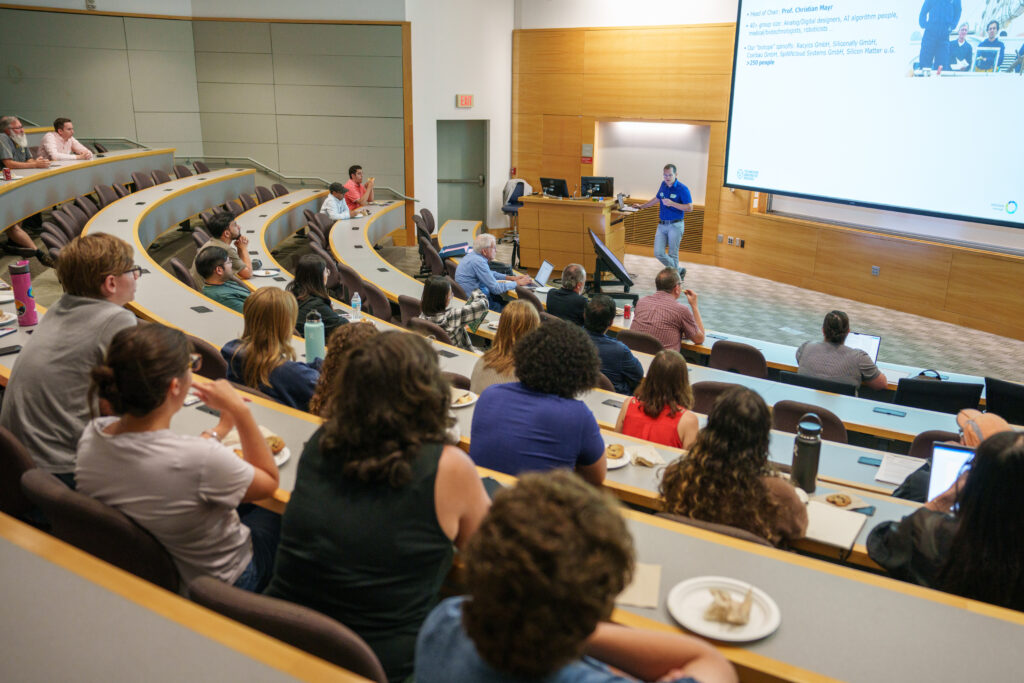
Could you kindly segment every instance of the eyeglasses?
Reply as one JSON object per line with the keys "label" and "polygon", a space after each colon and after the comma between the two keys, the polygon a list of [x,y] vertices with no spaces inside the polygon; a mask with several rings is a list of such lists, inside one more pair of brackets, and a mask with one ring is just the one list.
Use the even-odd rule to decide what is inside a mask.
{"label": "eyeglasses", "polygon": [[131,273],[136,280],[140,278],[143,270],[141,266],[136,265],[131,268],[121,273],[122,275]]}
{"label": "eyeglasses", "polygon": [[193,372],[197,372],[201,368],[202,364],[202,356],[198,353],[189,353],[189,367]]}

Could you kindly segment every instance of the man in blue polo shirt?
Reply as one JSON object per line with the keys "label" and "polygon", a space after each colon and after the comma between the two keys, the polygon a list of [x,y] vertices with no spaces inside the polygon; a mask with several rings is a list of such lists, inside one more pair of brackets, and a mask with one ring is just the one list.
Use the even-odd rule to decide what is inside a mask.
{"label": "man in blue polo shirt", "polygon": [[667,164],[663,170],[663,181],[655,197],[639,208],[644,208],[659,204],[659,223],[655,237],[654,248],[654,255],[664,266],[678,269],[680,281],[685,277],[686,269],[679,266],[678,260],[679,246],[684,230],[684,213],[692,210],[692,200],[690,192],[676,177],[677,170],[675,164]]}

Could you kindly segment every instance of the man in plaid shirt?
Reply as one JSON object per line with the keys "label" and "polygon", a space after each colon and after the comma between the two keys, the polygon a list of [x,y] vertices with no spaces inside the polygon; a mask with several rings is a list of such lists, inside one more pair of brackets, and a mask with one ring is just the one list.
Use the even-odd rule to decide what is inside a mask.
{"label": "man in plaid shirt", "polygon": [[[656,292],[640,299],[637,303],[631,330],[637,332],[649,334],[658,339],[666,349],[679,351],[682,338],[686,338],[697,344],[703,343],[706,335],[697,303],[697,293],[688,289],[684,290],[678,271],[673,267],[667,267],[659,271],[655,279]],[[682,305],[677,301],[681,294],[685,295],[689,306]]]}

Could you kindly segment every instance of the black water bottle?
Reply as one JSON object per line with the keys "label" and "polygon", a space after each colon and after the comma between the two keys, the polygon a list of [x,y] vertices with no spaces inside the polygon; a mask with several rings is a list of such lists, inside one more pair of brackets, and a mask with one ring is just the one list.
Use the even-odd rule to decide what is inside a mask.
{"label": "black water bottle", "polygon": [[796,436],[794,442],[791,482],[809,494],[815,492],[820,453],[822,424],[819,417],[813,413],[809,413],[802,416],[798,422]]}

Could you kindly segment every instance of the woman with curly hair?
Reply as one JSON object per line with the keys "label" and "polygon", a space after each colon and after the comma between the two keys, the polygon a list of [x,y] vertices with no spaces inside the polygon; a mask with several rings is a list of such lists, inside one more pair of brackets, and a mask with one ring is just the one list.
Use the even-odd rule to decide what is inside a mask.
{"label": "woman with curly hair", "polygon": [[[550,683],[624,683],[635,680],[674,682],[733,683],[737,676],[731,665],[710,645],[692,636],[640,630],[608,623],[616,595],[627,585],[634,568],[633,542],[612,498],[565,472],[524,475],[514,488],[501,491],[465,553],[465,582],[468,595],[446,599],[428,617],[419,636],[416,661],[417,683],[514,681],[541,680]],[[609,665],[630,676],[619,675]]]}
{"label": "woman with curly hair", "polygon": [[492,385],[482,392],[473,413],[471,432],[471,457],[477,465],[514,475],[522,471],[558,468],[575,468],[584,479],[596,485],[603,483],[606,469],[603,438],[591,410],[576,397],[595,386],[600,364],[596,349],[585,332],[575,325],[555,319],[540,326],[520,339],[514,347],[513,358],[518,382]]}
{"label": "woman with curly hair", "polygon": [[309,412],[322,417],[326,417],[330,399],[335,390],[351,351],[367,340],[379,334],[377,328],[370,322],[363,322],[339,328],[328,341],[325,357],[314,393],[309,403]]}
{"label": "woman with curly hair", "polygon": [[323,323],[325,336],[329,339],[335,330],[349,321],[333,309],[326,285],[329,273],[326,263],[319,255],[313,253],[304,255],[298,259],[292,282],[285,289],[294,295],[298,303],[298,309],[295,332],[304,337],[304,325],[309,314],[315,311],[320,315]]}
{"label": "woman with curly hair", "polygon": [[637,388],[635,396],[631,398],[622,406],[614,429],[620,433],[677,448],[689,449],[696,439],[699,428],[699,422],[695,414],[689,410],[693,403],[693,395],[689,380],[687,363],[679,352],[663,349],[657,353],[651,363],[646,376]]}
{"label": "woman with curly hair", "polygon": [[527,301],[517,300],[506,305],[502,312],[494,340],[490,348],[475,364],[471,376],[471,391],[478,394],[493,384],[516,382],[513,350],[516,342],[523,336],[540,326],[540,317],[535,307]]}
{"label": "woman with curly hair", "polygon": [[311,607],[340,621],[360,635],[376,653],[391,681],[402,681],[411,674],[416,636],[424,618],[437,603],[439,587],[451,568],[454,547],[463,548],[490,506],[478,473],[464,452],[444,442],[449,422],[450,388],[439,368],[436,353],[425,339],[413,334],[390,331],[352,349],[338,383],[346,390],[333,392],[325,422],[304,446],[295,484],[283,521],[274,575],[266,594]]}
{"label": "woman with curly hair", "polygon": [[295,297],[290,293],[276,287],[263,287],[248,297],[243,306],[244,325],[242,338],[230,341],[221,349],[221,353],[228,363],[227,379],[259,390],[285,405],[306,411],[317,382],[322,361],[318,359],[311,363],[296,362],[292,339],[298,307]]}
{"label": "woman with curly hair", "polygon": [[667,466],[660,488],[667,512],[705,521],[739,527],[776,544],[804,536],[808,522],[807,511],[792,485],[776,475],[768,460],[771,419],[770,409],[757,393],[745,387],[734,387],[721,395],[710,412],[706,426],[700,430],[690,452]]}

